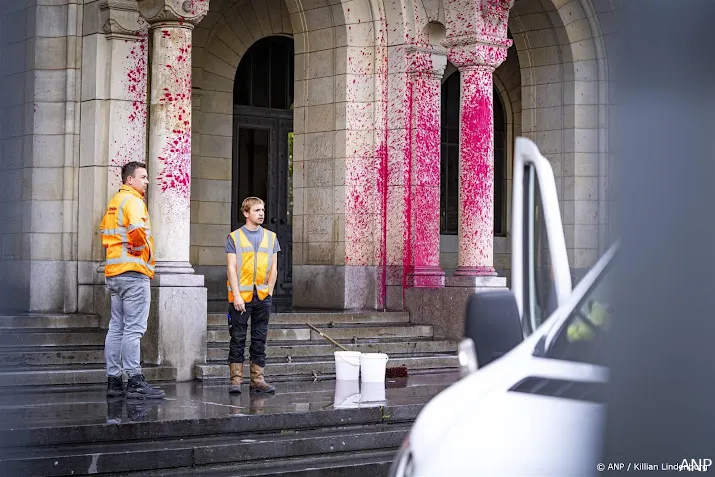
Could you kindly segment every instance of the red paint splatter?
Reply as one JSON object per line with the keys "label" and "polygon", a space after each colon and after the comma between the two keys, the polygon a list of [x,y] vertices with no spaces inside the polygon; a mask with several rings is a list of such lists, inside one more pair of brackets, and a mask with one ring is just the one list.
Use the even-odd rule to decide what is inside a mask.
{"label": "red paint splatter", "polygon": [[476,9],[465,9],[462,0],[449,0],[446,5],[447,33],[447,43],[453,43],[448,52],[449,60],[460,69],[461,77],[460,131],[460,168],[458,262],[457,275],[495,275],[493,267],[493,221],[494,175],[493,152],[494,147],[493,128],[493,72],[506,58],[508,48],[512,42],[506,37],[509,11],[514,0],[481,0]]}
{"label": "red paint splatter", "polygon": [[191,169],[191,95],[192,91],[190,34],[180,29],[169,35],[161,34],[167,43],[161,46],[175,53],[170,63],[164,64],[157,79],[163,87],[157,91],[156,106],[157,116],[166,122],[159,127],[171,131],[166,136],[166,141],[158,157],[161,167],[156,179],[160,192],[177,194],[181,198],[182,206],[189,207],[190,199]]}
{"label": "red paint splatter", "polygon": [[414,79],[414,93],[419,100],[413,120],[415,179],[412,192],[414,203],[412,218],[413,267],[410,271],[412,275],[407,285],[421,287],[444,287],[444,273],[439,266],[440,238],[439,234],[440,228],[440,163],[441,75],[432,74],[432,64],[424,65]]}
{"label": "red paint splatter", "polygon": [[[345,265],[378,266],[377,306],[387,307],[387,286],[443,286],[444,276],[439,266],[440,136],[440,76],[433,71],[432,57],[423,50],[431,48],[430,39],[426,33],[412,31],[398,5],[379,3],[375,17],[376,43],[373,52],[358,49],[347,57],[347,73],[354,76],[346,84],[346,114],[347,144],[356,144],[351,157],[346,159],[345,250]],[[447,0],[446,5],[447,37],[460,39],[459,46],[450,48],[450,60],[460,68],[476,65],[498,65],[505,59],[507,47],[512,43],[506,37],[508,11],[514,0]],[[492,205],[485,203],[493,199],[493,131],[491,101],[491,89],[483,89],[490,96],[488,109],[480,95],[463,95],[463,104],[471,104],[462,115],[462,129],[471,139],[482,138],[470,147],[464,141],[459,148],[472,159],[464,174],[474,182],[468,192],[476,197],[460,203],[464,215],[474,215],[467,225],[480,233],[478,243],[489,258],[484,260],[491,268]],[[374,149],[367,151],[360,144],[362,131],[374,131]],[[360,94],[374,77],[374,110]],[[385,8],[393,9],[390,14],[399,21],[389,26]],[[414,9],[414,25],[424,24],[418,9]],[[476,241],[466,229],[462,234],[469,245]],[[369,64],[375,71],[360,71]],[[372,62],[363,61],[374,53]],[[359,24],[361,19],[354,19],[350,23]]]}
{"label": "red paint splatter", "polygon": [[125,60],[125,75],[123,79],[125,90],[125,96],[130,106],[126,117],[115,118],[124,126],[112,129],[118,138],[112,144],[113,153],[110,159],[110,168],[114,181],[120,182],[120,168],[129,161],[144,161],[146,153],[147,88],[148,48],[148,24],[140,21],[140,29],[134,41],[125,41],[125,44],[131,45]]}
{"label": "red paint splatter", "polygon": [[461,95],[460,121],[459,224],[460,232],[458,242],[458,269],[456,274],[495,274],[493,267],[493,228],[494,170],[493,154],[494,148],[493,125],[493,68],[486,66],[476,66],[461,69]]}
{"label": "red paint splatter", "polygon": [[162,164],[162,169],[157,179],[161,191],[165,192],[170,190],[178,193],[181,197],[186,198],[190,197],[190,186],[191,180],[190,176],[191,164],[191,133],[190,128],[172,130],[172,134],[158,159]]}

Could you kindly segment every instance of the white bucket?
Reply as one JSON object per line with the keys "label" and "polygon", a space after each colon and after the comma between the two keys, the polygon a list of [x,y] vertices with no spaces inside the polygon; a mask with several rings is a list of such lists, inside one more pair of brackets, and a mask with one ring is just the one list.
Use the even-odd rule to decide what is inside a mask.
{"label": "white bucket", "polygon": [[336,380],[343,380],[345,381],[358,380],[360,368],[360,357],[362,353],[354,351],[334,351],[336,374]]}
{"label": "white bucket", "polygon": [[388,355],[383,353],[363,353],[360,358],[361,368],[361,380],[364,382],[385,382],[386,364],[388,360]]}

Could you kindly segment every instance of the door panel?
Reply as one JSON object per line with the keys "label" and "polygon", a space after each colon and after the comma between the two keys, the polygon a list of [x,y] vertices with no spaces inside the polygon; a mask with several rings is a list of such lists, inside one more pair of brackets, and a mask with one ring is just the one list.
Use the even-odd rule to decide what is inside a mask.
{"label": "door panel", "polygon": [[278,278],[273,298],[276,309],[290,307],[292,300],[292,174],[289,137],[292,132],[292,112],[250,108],[236,107],[234,114],[234,163],[232,210],[232,229],[242,225],[245,221],[240,207],[244,198],[250,196],[261,197],[266,203],[265,228],[276,232],[282,250],[278,255]]}

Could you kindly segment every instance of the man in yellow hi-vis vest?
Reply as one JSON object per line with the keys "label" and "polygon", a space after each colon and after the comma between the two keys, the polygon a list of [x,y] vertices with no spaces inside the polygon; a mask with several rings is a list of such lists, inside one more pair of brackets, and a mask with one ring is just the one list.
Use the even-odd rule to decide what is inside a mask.
{"label": "man in yellow hi-vis vest", "polygon": [[[146,331],[150,304],[150,279],[154,277],[155,255],[150,221],[144,197],[148,183],[147,169],[144,163],[130,162],[123,166],[121,173],[123,183],[119,191],[110,201],[100,226],[101,241],[106,249],[105,276],[106,285],[111,293],[111,317],[105,341],[105,357],[108,380],[107,397],[114,398],[122,396],[126,393],[126,398],[164,398],[164,391],[147,383],[140,368],[140,339]],[[122,370],[127,374],[128,382],[125,391],[122,379]]]}
{"label": "man in yellow hi-vis vest", "polygon": [[229,329],[231,337],[229,351],[230,393],[240,393],[243,374],[244,351],[249,317],[251,320],[250,371],[250,387],[251,391],[274,393],[275,387],[265,382],[264,371],[266,357],[265,350],[273,292],[277,277],[277,257],[280,247],[275,233],[261,227],[265,214],[265,203],[257,197],[247,197],[242,204],[242,211],[246,221],[245,225],[228,234],[225,251],[227,255],[227,281],[229,306],[228,317]]}

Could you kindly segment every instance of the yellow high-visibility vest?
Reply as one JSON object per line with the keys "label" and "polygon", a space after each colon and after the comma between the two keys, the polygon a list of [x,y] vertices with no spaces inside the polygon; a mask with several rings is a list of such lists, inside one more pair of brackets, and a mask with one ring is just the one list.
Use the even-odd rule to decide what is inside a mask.
{"label": "yellow high-visibility vest", "polygon": [[[264,300],[269,294],[269,282],[270,272],[275,256],[274,251],[276,236],[275,232],[265,229],[258,250],[256,251],[244,232],[240,228],[230,233],[236,247],[237,265],[237,272],[239,292],[245,303],[252,301],[254,286],[260,300]],[[229,281],[227,279],[228,301],[232,303],[235,298]]]}
{"label": "yellow high-visibility vest", "polygon": [[100,225],[100,234],[106,251],[105,276],[110,277],[131,271],[142,273],[150,278],[154,276],[155,259],[153,238],[151,232],[151,225],[146,205],[140,193],[128,185],[122,185],[119,192],[110,200],[107,210]]}

